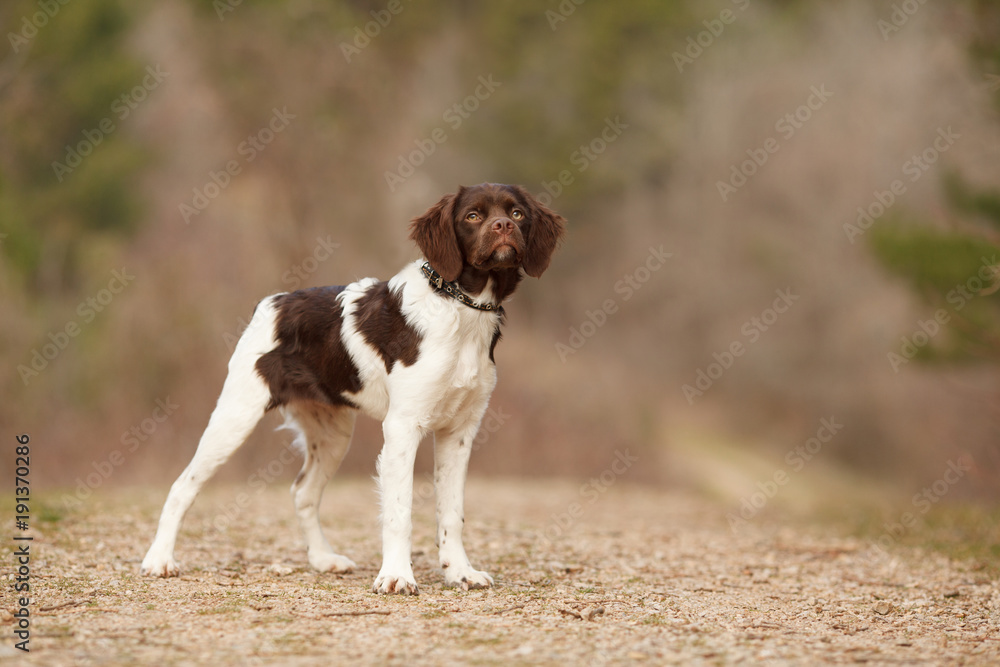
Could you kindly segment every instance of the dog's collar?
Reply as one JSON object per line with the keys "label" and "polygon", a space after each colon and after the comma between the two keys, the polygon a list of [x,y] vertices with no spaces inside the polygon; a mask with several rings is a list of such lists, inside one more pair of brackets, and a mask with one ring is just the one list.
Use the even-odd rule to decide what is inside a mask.
{"label": "dog's collar", "polygon": [[487,303],[481,304],[475,302],[469,295],[465,293],[457,283],[446,281],[436,270],[431,267],[430,263],[425,261],[421,267],[422,272],[428,280],[430,285],[440,292],[442,292],[465,305],[478,310],[490,312],[503,312],[503,308],[498,304]]}

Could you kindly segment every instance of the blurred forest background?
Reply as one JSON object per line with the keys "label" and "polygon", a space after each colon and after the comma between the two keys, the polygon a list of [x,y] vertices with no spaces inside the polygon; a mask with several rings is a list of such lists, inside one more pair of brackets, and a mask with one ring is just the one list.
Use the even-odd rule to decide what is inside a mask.
{"label": "blurred forest background", "polygon": [[[938,478],[963,454],[973,463],[953,498],[1000,498],[1000,277],[1000,2],[681,0],[499,2],[260,0],[17,0],[0,5],[0,285],[3,307],[0,419],[6,435],[31,434],[34,482],[51,487],[170,482],[188,461],[219,393],[233,345],[259,298],[274,292],[391,274],[419,254],[407,239],[407,222],[458,185],[490,181],[522,183],[571,221],[568,238],[542,280],[525,282],[508,307],[508,323],[497,356],[500,379],[472,467],[473,474],[587,477],[605,471],[625,449],[641,461],[627,475],[647,483],[687,484],[738,497],[788,464],[795,447],[811,447],[810,469],[913,491]],[[288,439],[272,414],[220,476],[237,481],[268,463]],[[344,470],[371,475],[381,441],[379,425],[364,420]],[[432,451],[424,446],[417,466],[429,471]],[[841,425],[831,438],[822,419]]]}

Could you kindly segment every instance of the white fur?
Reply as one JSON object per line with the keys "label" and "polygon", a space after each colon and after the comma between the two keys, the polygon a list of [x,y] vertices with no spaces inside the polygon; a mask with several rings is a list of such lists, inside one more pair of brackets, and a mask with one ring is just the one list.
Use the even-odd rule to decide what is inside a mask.
{"label": "white fur", "polygon": [[173,555],[176,538],[182,519],[202,486],[247,438],[263,414],[270,397],[270,389],[255,370],[256,359],[276,346],[274,327],[276,314],[272,296],[259,303],[250,323],[238,342],[229,363],[229,371],[215,409],[203,434],[193,459],[172,486],[161,515],[155,538],[142,563],[141,569],[144,573],[167,577],[178,575],[178,567]]}
{"label": "white fur", "polygon": [[[436,293],[420,271],[421,260],[407,266],[389,282],[389,288],[400,293],[403,316],[422,336],[417,360],[411,367],[397,361],[389,373],[381,356],[356,328],[355,302],[377,281],[369,278],[350,285],[340,295],[344,318],[340,336],[363,381],[361,392],[344,395],[363,412],[383,422],[384,446],[376,464],[381,500],[383,563],[372,588],[379,593],[417,593],[410,560],[413,465],[418,445],[427,432],[435,435],[435,475],[440,561],[447,585],[477,588],[493,585],[490,576],[471,567],[462,542],[464,484],[471,446],[496,381],[496,371],[488,353],[498,324],[499,314],[477,310]],[[172,552],[181,521],[201,486],[242,443],[263,414],[271,393],[254,368],[258,358],[278,345],[273,332],[277,315],[272,296],[261,303],[234,353],[220,399],[191,463],[171,488],[154,541],[141,566],[144,573],[168,577],[178,573]],[[297,432],[296,442],[306,454],[303,468],[292,489],[311,564],[320,571],[348,571],[355,563],[333,551],[320,529],[317,510],[324,485],[336,471],[349,445],[354,422],[353,409],[300,402],[284,406],[285,426]],[[490,284],[478,297],[480,303],[493,299]]]}

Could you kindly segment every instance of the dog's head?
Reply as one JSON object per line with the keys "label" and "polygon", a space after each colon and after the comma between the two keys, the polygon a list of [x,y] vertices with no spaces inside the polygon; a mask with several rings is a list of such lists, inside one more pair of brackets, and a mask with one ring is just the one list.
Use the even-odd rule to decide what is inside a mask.
{"label": "dog's head", "polygon": [[481,184],[469,187],[461,186],[457,193],[447,195],[420,217],[413,219],[410,235],[431,265],[446,281],[455,281],[469,268],[482,272],[523,269],[528,276],[539,277],[548,266],[552,254],[565,229],[565,219],[544,206],[520,185]]}

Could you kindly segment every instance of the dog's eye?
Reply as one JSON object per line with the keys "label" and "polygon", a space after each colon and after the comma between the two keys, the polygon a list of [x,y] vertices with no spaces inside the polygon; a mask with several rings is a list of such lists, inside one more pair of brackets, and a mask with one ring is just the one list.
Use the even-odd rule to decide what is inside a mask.
{"label": "dog's eye", "polygon": [[472,222],[476,222],[480,220],[480,215],[475,211],[467,213],[466,220]]}
{"label": "dog's eye", "polygon": [[523,212],[518,209],[516,209],[512,211],[511,216],[513,220],[520,220],[524,218],[524,216]]}

